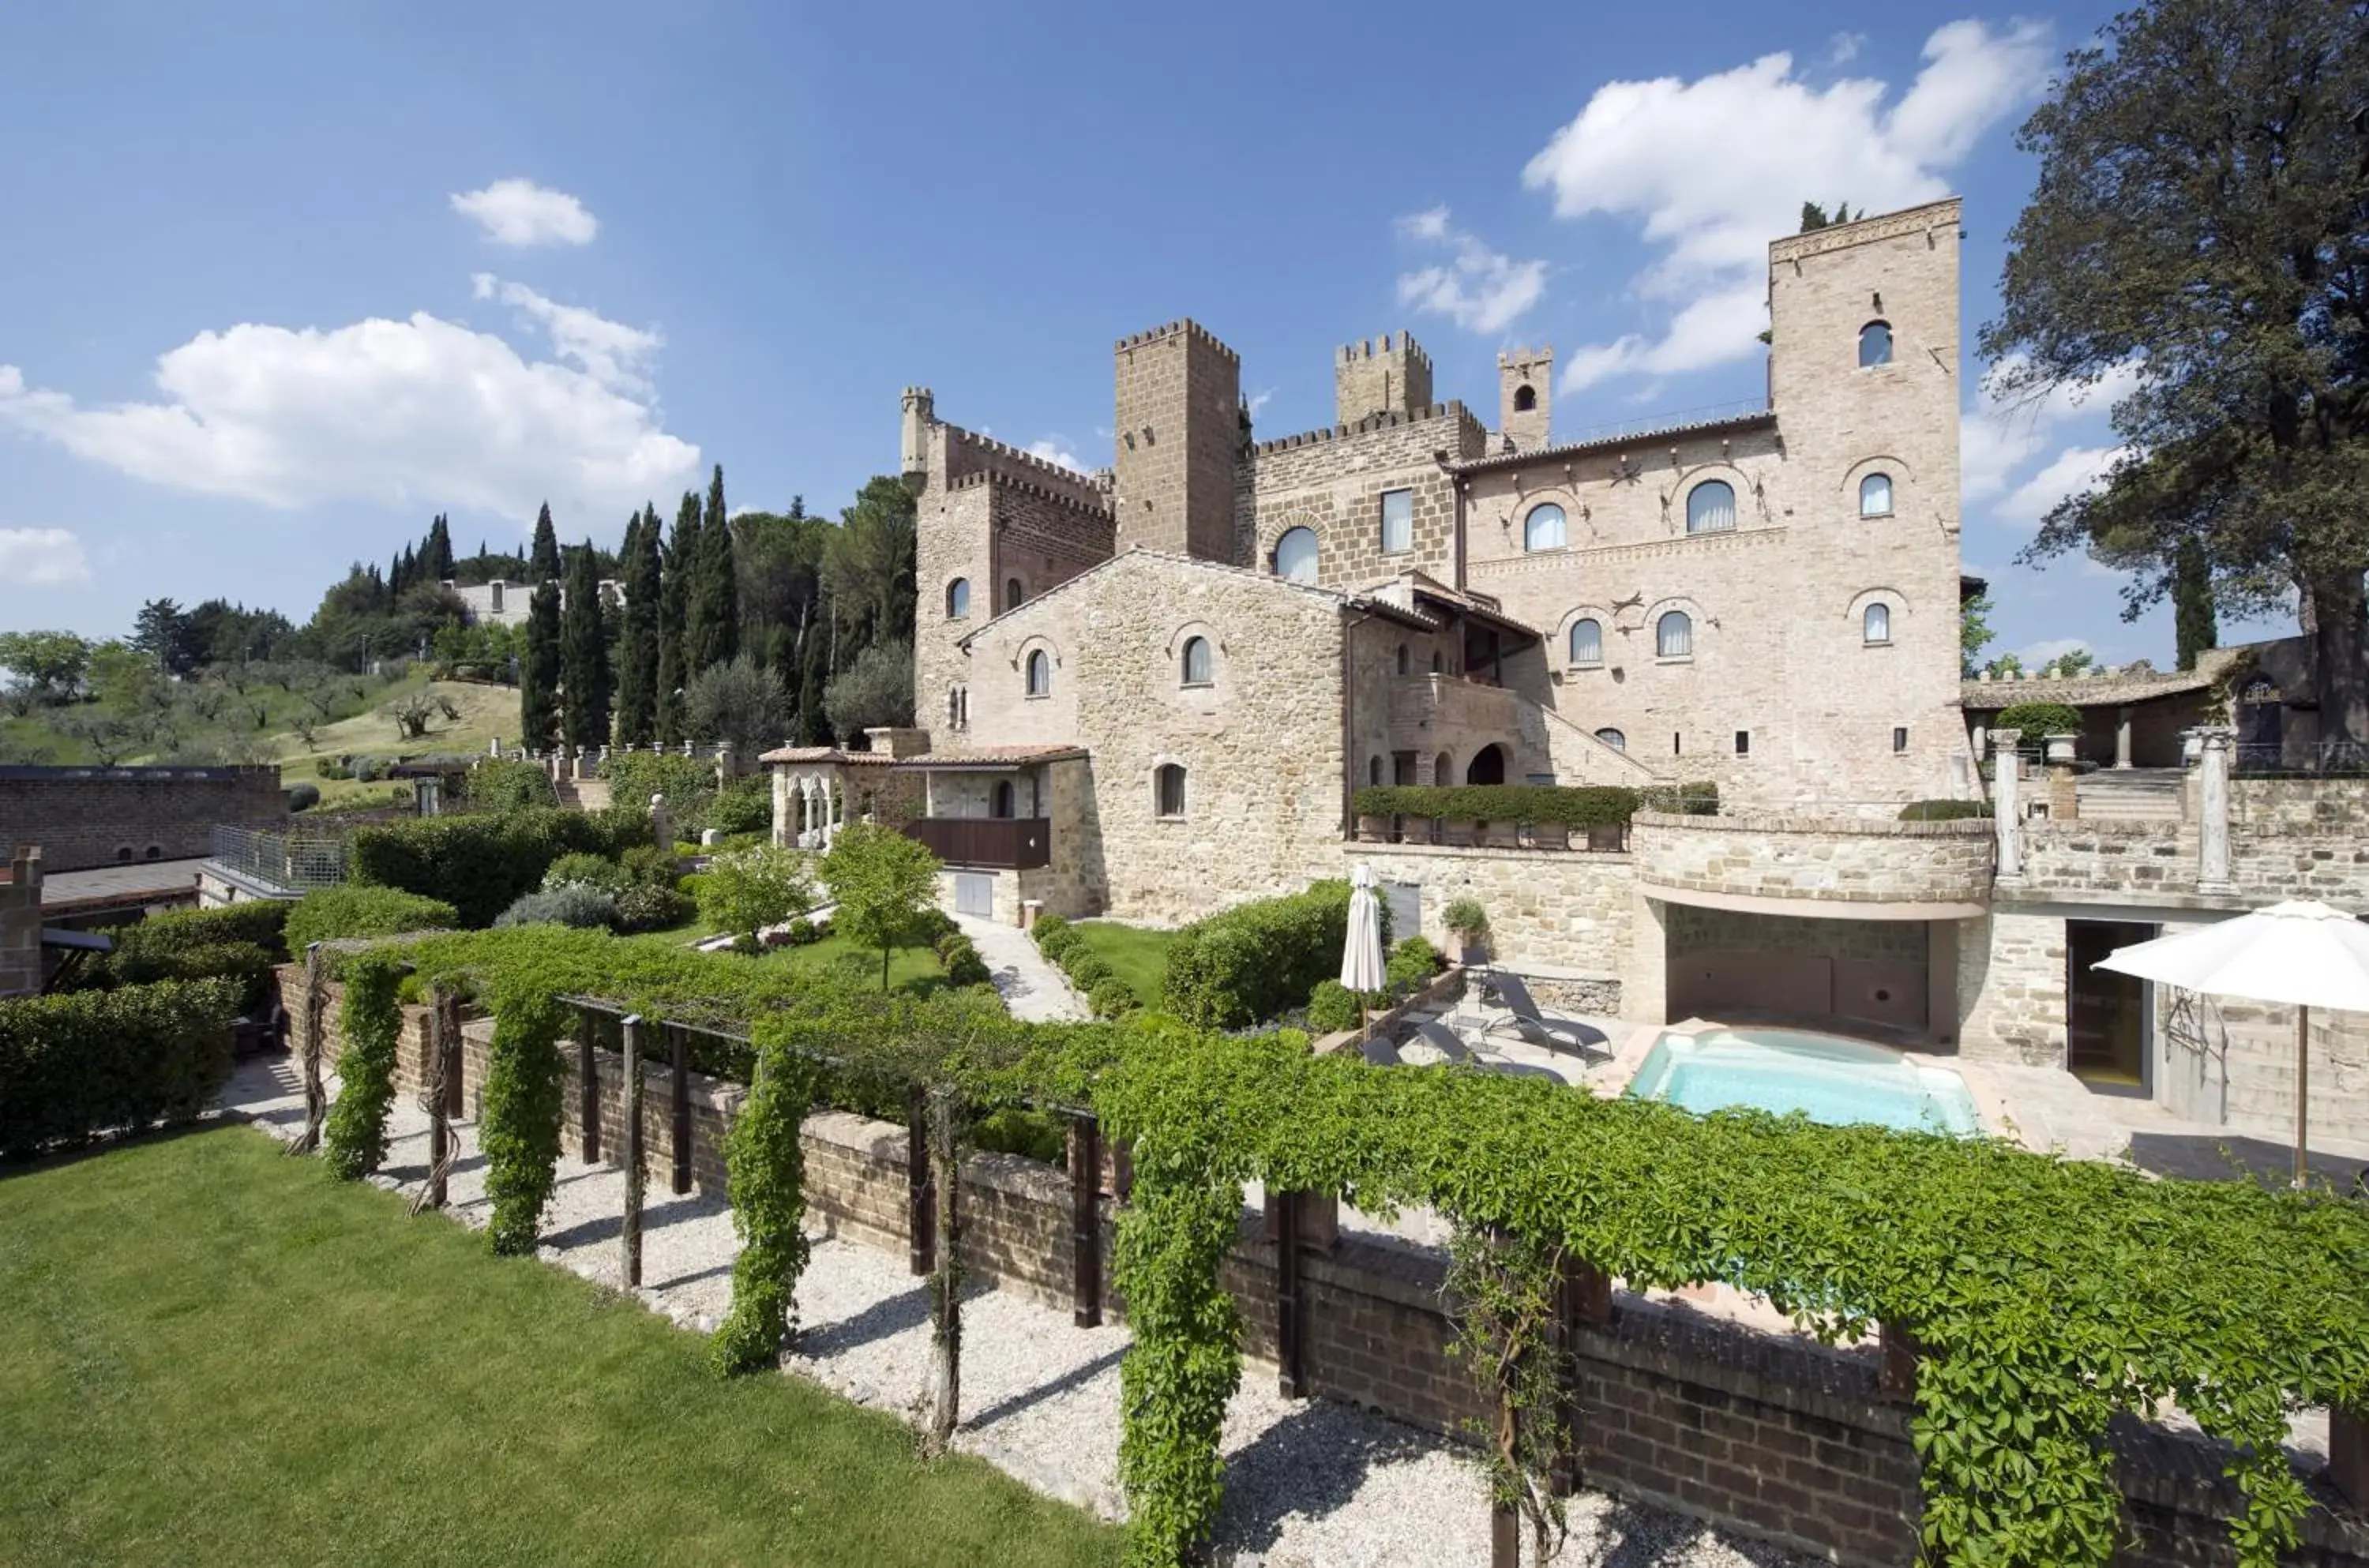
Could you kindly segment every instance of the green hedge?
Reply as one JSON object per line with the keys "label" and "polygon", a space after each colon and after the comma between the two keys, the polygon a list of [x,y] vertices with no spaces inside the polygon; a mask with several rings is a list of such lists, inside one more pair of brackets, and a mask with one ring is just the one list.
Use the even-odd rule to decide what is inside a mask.
{"label": "green hedge", "polygon": [[468,928],[485,927],[521,896],[538,887],[551,862],[573,851],[616,858],[624,850],[650,841],[647,810],[623,807],[591,814],[544,808],[493,815],[468,814],[412,819],[368,827],[356,832],[349,843],[349,876],[357,885],[395,888],[450,904]]}
{"label": "green hedge", "polygon": [[544,765],[520,760],[489,758],[476,763],[467,773],[461,794],[470,811],[498,812],[558,806],[555,789]]}
{"label": "green hedge", "polygon": [[421,931],[456,928],[461,923],[458,912],[451,903],[391,887],[348,886],[320,889],[304,896],[288,915],[284,934],[291,956],[301,956],[310,943],[350,938],[398,935]]}
{"label": "green hedge", "polygon": [[1989,802],[1951,798],[1935,798],[1909,802],[1901,808],[1897,819],[1903,821],[1949,821],[1989,817],[1994,814]]}
{"label": "green hedge", "polygon": [[211,1101],[229,1077],[233,1053],[231,1023],[240,1011],[239,987],[231,980],[200,979],[0,1001],[0,1156],[19,1157],[85,1140],[100,1132],[190,1119]]}
{"label": "green hedge", "polygon": [[282,932],[292,905],[278,900],[253,900],[216,908],[179,910],[155,916],[135,925],[110,931],[118,954],[137,953],[147,955],[240,943],[258,945],[280,959],[287,956]]}
{"label": "green hedge", "polygon": [[[1319,881],[1302,893],[1242,904],[1181,928],[1170,952],[1163,1002],[1167,1012],[1204,1027],[1239,1028],[1278,1016],[1303,1004],[1321,979],[1337,976],[1345,945],[1350,887],[1345,880]],[[1386,950],[1390,940],[1390,912],[1387,900],[1380,901],[1381,937]]]}
{"label": "green hedge", "polygon": [[2044,702],[2029,702],[2012,704],[1997,713],[1987,727],[1994,729],[2009,728],[2019,730],[2023,742],[2036,743],[2047,734],[2079,734],[2082,728],[2081,714],[2077,708],[2066,704]]}
{"label": "green hedge", "polygon": [[1639,807],[1639,792],[1623,786],[1471,785],[1451,786],[1375,786],[1358,788],[1352,804],[1360,818],[1402,816],[1418,819],[1557,825],[1574,828],[1625,823]]}

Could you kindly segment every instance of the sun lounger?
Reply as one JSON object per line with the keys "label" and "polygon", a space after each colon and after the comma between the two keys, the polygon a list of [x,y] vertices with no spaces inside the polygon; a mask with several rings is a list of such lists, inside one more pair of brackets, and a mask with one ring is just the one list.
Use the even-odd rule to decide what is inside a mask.
{"label": "sun lounger", "polygon": [[1490,973],[1484,984],[1508,1011],[1506,1015],[1491,1023],[1486,1034],[1512,1034],[1531,1044],[1580,1056],[1608,1056],[1608,1037],[1603,1031],[1575,1020],[1557,1017],[1541,1012],[1518,976],[1500,970]]}
{"label": "sun lounger", "polygon": [[1368,1038],[1360,1045],[1360,1051],[1364,1060],[1369,1065],[1390,1067],[1402,1065],[1398,1051],[1389,1041],[1378,1038]]}
{"label": "sun lounger", "polygon": [[1470,1064],[1473,1059],[1471,1052],[1449,1028],[1436,1022],[1424,1022],[1415,1026],[1416,1039],[1409,1044],[1428,1046],[1448,1063]]}

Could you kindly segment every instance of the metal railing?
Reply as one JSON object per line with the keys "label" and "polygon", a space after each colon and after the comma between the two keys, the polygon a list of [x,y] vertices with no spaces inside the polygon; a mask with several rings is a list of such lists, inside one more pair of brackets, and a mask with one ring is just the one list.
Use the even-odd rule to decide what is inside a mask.
{"label": "metal railing", "polygon": [[226,870],[272,889],[292,892],[341,885],[347,878],[347,845],[343,838],[301,837],[261,830],[218,825],[212,831],[212,859]]}

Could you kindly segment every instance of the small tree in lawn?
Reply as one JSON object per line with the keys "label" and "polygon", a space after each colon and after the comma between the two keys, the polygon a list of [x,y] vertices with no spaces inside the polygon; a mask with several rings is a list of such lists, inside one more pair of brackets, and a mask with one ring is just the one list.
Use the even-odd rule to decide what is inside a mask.
{"label": "small tree in lawn", "polygon": [[934,903],[941,862],[924,846],[892,829],[867,822],[854,822],[841,830],[819,868],[836,906],[831,925],[857,946],[876,947],[882,952],[882,990],[887,991],[892,950],[920,944],[926,939],[925,916]]}

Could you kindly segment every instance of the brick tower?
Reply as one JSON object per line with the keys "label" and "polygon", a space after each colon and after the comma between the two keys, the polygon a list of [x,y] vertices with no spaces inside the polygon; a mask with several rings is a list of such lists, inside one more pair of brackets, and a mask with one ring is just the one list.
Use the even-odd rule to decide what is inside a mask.
{"label": "brick tower", "polygon": [[1116,547],[1120,553],[1137,545],[1217,560],[1231,558],[1235,478],[1241,441],[1239,356],[1207,331],[1187,318],[1119,340],[1115,348]]}

